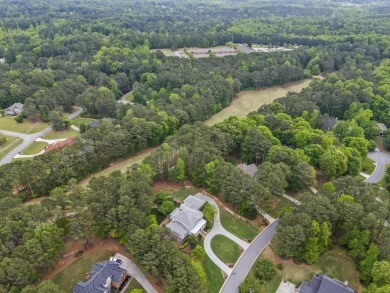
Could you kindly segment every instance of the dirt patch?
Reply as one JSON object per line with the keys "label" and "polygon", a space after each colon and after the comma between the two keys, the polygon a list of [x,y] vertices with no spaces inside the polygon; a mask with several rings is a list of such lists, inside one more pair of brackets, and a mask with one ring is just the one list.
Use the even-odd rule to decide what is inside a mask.
{"label": "dirt patch", "polygon": [[183,183],[178,183],[161,180],[155,180],[153,184],[153,192],[156,193],[160,191],[162,191],[168,194],[170,194],[182,188],[191,188],[193,187],[192,184],[188,183],[189,182]]}

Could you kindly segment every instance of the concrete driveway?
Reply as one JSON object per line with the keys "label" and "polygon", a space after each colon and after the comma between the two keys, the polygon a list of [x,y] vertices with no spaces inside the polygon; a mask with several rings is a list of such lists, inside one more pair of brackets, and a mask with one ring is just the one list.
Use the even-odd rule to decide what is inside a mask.
{"label": "concrete driveway", "polygon": [[371,176],[366,179],[365,182],[370,183],[377,183],[385,176],[386,170],[386,165],[390,163],[390,154],[385,153],[378,150],[374,150],[376,151],[370,152],[367,157],[375,161],[376,165],[376,167],[374,171],[371,175]]}
{"label": "concrete driveway", "polygon": [[218,204],[210,197],[206,195],[202,194],[197,194],[196,197],[200,198],[206,201],[211,204],[214,208],[215,212],[214,223],[213,227],[208,233],[204,239],[204,247],[207,254],[212,261],[224,272],[228,275],[232,272],[232,268],[228,266],[216,256],[211,247],[211,241],[214,236],[219,235],[223,235],[236,243],[244,250],[248,248],[249,244],[245,241],[239,238],[225,229],[222,225],[220,219],[220,214]]}
{"label": "concrete driveway", "polygon": [[147,293],[158,293],[143,273],[131,260],[119,253],[116,253],[114,256],[115,259],[118,259],[122,261],[120,267],[127,270],[128,274],[129,275],[135,279],[136,279],[138,283],[142,286]]}

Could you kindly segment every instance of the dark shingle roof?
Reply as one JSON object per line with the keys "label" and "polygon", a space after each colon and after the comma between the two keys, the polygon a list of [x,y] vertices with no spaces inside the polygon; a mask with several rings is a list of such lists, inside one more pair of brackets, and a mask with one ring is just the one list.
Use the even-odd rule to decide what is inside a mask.
{"label": "dark shingle roof", "polygon": [[[120,283],[119,280],[123,272],[128,272],[124,269],[120,268],[118,263],[111,261],[104,261],[95,264],[92,269],[92,275],[89,279],[84,282],[78,282],[73,289],[73,293],[94,293],[109,292],[111,287],[111,281],[113,282]],[[102,285],[106,284],[109,278],[111,278],[109,287],[105,287]]]}
{"label": "dark shingle roof", "polygon": [[353,293],[357,292],[353,289],[349,287],[340,281],[336,279],[332,279],[325,275],[321,275],[317,276],[314,276],[309,284],[305,282],[302,283],[299,293]]}

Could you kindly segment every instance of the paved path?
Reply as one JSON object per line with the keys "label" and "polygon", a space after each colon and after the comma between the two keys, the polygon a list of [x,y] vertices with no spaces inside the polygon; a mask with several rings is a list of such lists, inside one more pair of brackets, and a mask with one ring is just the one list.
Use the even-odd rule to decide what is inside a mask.
{"label": "paved path", "polygon": [[283,197],[297,205],[301,205],[301,202],[298,200],[286,194],[283,194]]}
{"label": "paved path", "polygon": [[374,172],[372,173],[370,177],[365,180],[365,182],[370,183],[378,183],[385,175],[386,169],[386,165],[390,163],[390,154],[385,153],[378,150],[369,153],[368,156],[371,159],[375,161],[376,165]]}
{"label": "paved path", "polygon": [[122,261],[120,267],[127,270],[128,274],[138,281],[137,282],[144,288],[144,290],[148,293],[158,293],[140,269],[129,259],[121,254],[117,253],[114,256],[114,258],[119,259]]}
{"label": "paved path", "polygon": [[210,230],[204,239],[204,247],[207,254],[212,261],[223,271],[228,275],[232,272],[232,269],[229,267],[216,256],[211,247],[211,241],[214,236],[219,235],[223,235],[228,238],[237,243],[244,250],[248,248],[249,244],[228,231],[224,229],[220,221],[220,216],[218,204],[210,197],[206,195],[202,194],[197,194],[196,197],[200,198],[208,202],[214,207],[215,211],[215,215],[213,228]]}
{"label": "paved path", "polygon": [[[0,165],[1,165],[12,162],[12,159],[17,155],[24,150],[37,139],[51,132],[52,130],[51,126],[47,127],[41,131],[33,134],[27,134],[21,133],[2,130],[0,130],[0,133],[6,135],[18,137],[23,139],[23,142],[17,146],[8,153],[1,159],[0,160]],[[81,108],[76,111],[68,115],[68,119],[72,119],[78,116],[82,113],[82,109]]]}
{"label": "paved path", "polygon": [[39,142],[45,142],[49,144],[53,144],[59,142],[67,140],[65,139],[67,138],[63,139],[45,139],[39,138],[34,141]]}
{"label": "paved path", "polygon": [[21,158],[32,158],[36,156],[42,155],[45,151],[46,150],[41,150],[41,151],[35,154],[27,155],[18,154],[14,156],[14,159]]}
{"label": "paved path", "polygon": [[276,232],[276,228],[278,223],[278,219],[271,224],[266,227],[251,243],[249,247],[243,252],[239,259],[236,263],[230,275],[229,275],[219,293],[234,293],[238,292],[239,285],[244,281],[256,259],[272,239]]}

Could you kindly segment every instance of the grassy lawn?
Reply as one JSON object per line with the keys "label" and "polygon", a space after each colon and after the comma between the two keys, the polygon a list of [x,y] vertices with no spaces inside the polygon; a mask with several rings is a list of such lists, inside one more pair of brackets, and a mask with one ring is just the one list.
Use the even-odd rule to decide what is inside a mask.
{"label": "grassy lawn", "polygon": [[34,133],[38,132],[42,130],[48,126],[46,123],[40,122],[35,123],[27,121],[25,121],[22,123],[17,123],[15,120],[15,116],[4,116],[0,117],[0,129],[10,131],[25,133]]}
{"label": "grassy lawn", "polygon": [[131,282],[128,288],[125,292],[125,293],[129,293],[132,291],[130,290],[137,289],[142,289],[143,291],[144,292],[145,292],[142,286],[138,283],[136,279],[133,278],[131,281]]}
{"label": "grassy lawn", "polygon": [[275,219],[279,217],[287,210],[291,208],[295,208],[296,206],[295,204],[288,200],[282,197],[277,199],[281,201],[279,201],[277,207],[273,209],[268,210],[267,212]]}
{"label": "grassy lawn", "polygon": [[73,125],[77,127],[80,127],[81,124],[89,125],[91,121],[98,121],[98,119],[82,118],[75,118],[71,120],[70,120],[72,124]]}
{"label": "grassy lawn", "polygon": [[[378,185],[383,188],[386,188],[387,183],[386,180],[386,176],[387,172],[386,172],[384,177],[378,182]],[[390,165],[388,163],[386,166],[386,171],[389,167],[390,169]]]}
{"label": "grassy lawn", "polygon": [[237,244],[228,238],[223,235],[217,235],[212,238],[211,243],[211,247],[218,258],[219,258],[225,263],[235,263],[238,259],[241,253],[240,248]]}
{"label": "grassy lawn", "polygon": [[36,154],[43,150],[47,145],[47,143],[45,142],[34,142],[29,146],[22,152],[20,153],[23,155],[31,155]]}
{"label": "grassy lawn", "polygon": [[373,173],[375,168],[374,161],[367,157],[366,157],[362,159],[362,172],[363,172],[369,175]]}
{"label": "grassy lawn", "polygon": [[14,148],[21,143],[22,143],[22,140],[16,137],[6,136],[6,141],[5,143],[0,145],[0,159],[3,157]]}
{"label": "grassy lawn", "polygon": [[220,216],[221,222],[224,228],[238,237],[242,239],[249,239],[251,240],[257,236],[259,232],[259,229],[255,227],[250,223],[243,220],[237,217],[232,214],[221,208],[220,209]]}
{"label": "grassy lawn", "polygon": [[[352,258],[347,255],[345,250],[338,246],[334,246],[333,249],[324,253],[315,264],[311,265],[304,264],[296,264],[290,260],[284,260],[274,253],[272,249],[268,246],[259,257],[259,259],[266,258],[272,260],[275,266],[281,263],[284,265],[282,270],[275,269],[277,270],[277,276],[266,282],[262,287],[262,292],[275,292],[281,281],[283,276],[284,276],[291,282],[297,285],[301,284],[302,281],[310,281],[314,273],[320,271],[326,274],[330,277],[338,279],[342,281],[348,281],[350,286],[359,292],[361,292],[362,287],[359,280],[359,274],[356,268],[356,266]],[[254,276],[254,266],[250,270],[250,275]]]}
{"label": "grassy lawn", "polygon": [[179,201],[183,201],[184,199],[190,195],[195,195],[198,191],[194,188],[182,188],[178,190],[171,194],[171,196],[175,199]]}
{"label": "grassy lawn", "polygon": [[49,139],[47,140],[54,139],[62,139],[70,137],[76,137],[80,136],[80,132],[77,131],[71,128],[68,128],[68,129],[61,131],[51,131],[50,133],[43,137],[43,139]]}
{"label": "grassy lawn", "polygon": [[233,99],[230,105],[219,112],[213,115],[209,120],[205,121],[205,125],[211,126],[222,121],[231,116],[236,116],[245,117],[249,113],[257,109],[264,104],[268,104],[272,103],[276,99],[285,96],[289,92],[299,92],[304,88],[308,86],[311,81],[310,78],[302,81],[297,82],[293,82],[280,86],[275,86],[263,89],[257,90],[247,91],[243,91],[239,93],[237,98]]}
{"label": "grassy lawn", "polygon": [[86,255],[81,257],[66,268],[54,276],[53,281],[55,283],[65,292],[72,292],[73,286],[79,281],[84,281],[86,273],[90,271],[94,263],[108,259],[113,253],[107,250],[103,250],[90,255]]}
{"label": "grassy lawn", "polygon": [[206,254],[206,258],[204,262],[203,261],[203,266],[205,270],[207,277],[208,282],[207,285],[207,292],[210,293],[218,293],[220,290],[224,282],[220,268],[215,265]]}

